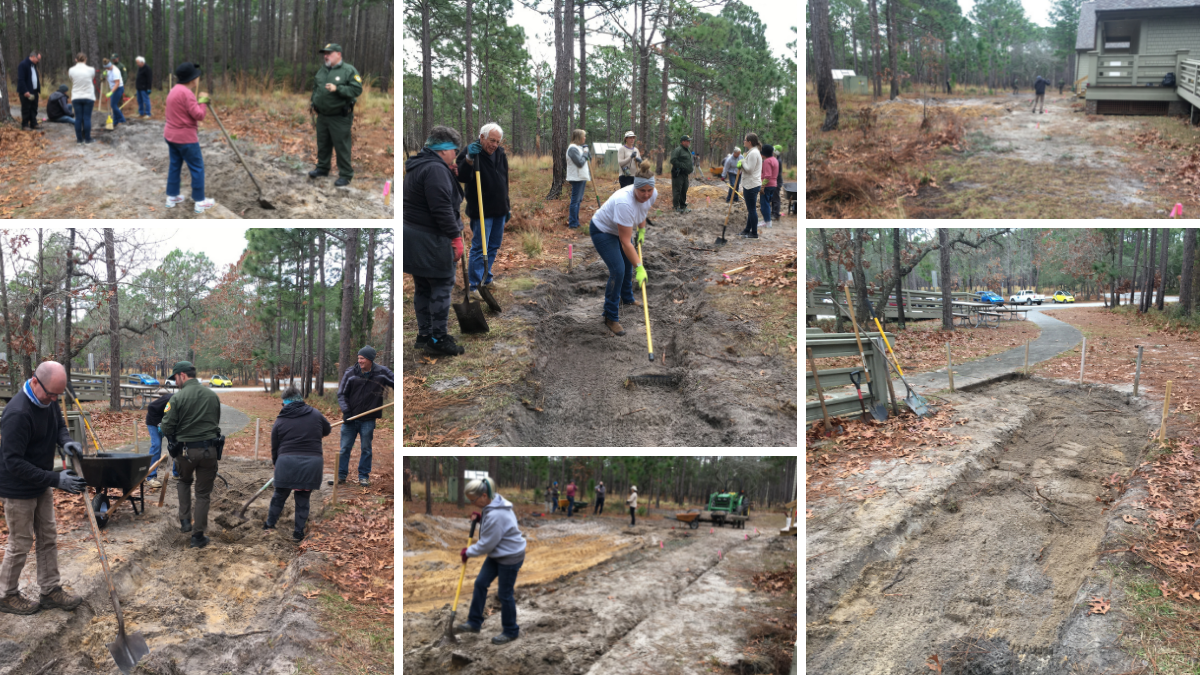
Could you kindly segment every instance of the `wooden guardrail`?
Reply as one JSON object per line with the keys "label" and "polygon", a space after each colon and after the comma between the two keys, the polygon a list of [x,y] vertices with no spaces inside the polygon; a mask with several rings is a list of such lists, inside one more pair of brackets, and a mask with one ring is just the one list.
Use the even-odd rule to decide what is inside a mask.
{"label": "wooden guardrail", "polygon": [[[869,410],[875,402],[888,402],[887,378],[889,369],[883,355],[879,354],[868,337],[879,338],[880,332],[859,333],[871,380],[870,387],[866,383],[866,377],[862,377],[863,402]],[[859,359],[858,343],[853,333],[813,333],[811,328],[806,334],[805,347],[812,349],[814,358],[819,359],[849,356]],[[825,391],[852,384],[850,373],[863,368],[860,364],[849,368],[824,369],[818,368],[818,376]],[[861,414],[857,393],[825,399],[825,406],[831,416],[850,416]],[[820,401],[806,401],[806,423],[823,418]],[[815,399],[815,383],[810,369],[806,368],[806,393],[812,391]],[[892,334],[885,333],[889,341],[894,339]]]}
{"label": "wooden guardrail", "polygon": [[1177,76],[1177,88],[1191,94],[1195,98],[1200,98],[1200,82],[1197,81],[1200,76],[1200,59],[1181,59]]}
{"label": "wooden guardrail", "polygon": [[[942,299],[939,291],[918,291],[904,290],[901,295],[905,300],[905,319],[940,319],[942,314]],[[827,286],[818,286],[806,294],[806,321],[818,315],[835,315],[840,311],[844,317],[850,318],[845,308],[844,291],[839,291],[835,297]],[[897,320],[899,316],[894,294],[879,316]],[[953,301],[965,301],[971,298],[972,292],[951,292]],[[870,299],[874,303],[878,298],[873,294]],[[877,313],[881,309],[876,307]]]}

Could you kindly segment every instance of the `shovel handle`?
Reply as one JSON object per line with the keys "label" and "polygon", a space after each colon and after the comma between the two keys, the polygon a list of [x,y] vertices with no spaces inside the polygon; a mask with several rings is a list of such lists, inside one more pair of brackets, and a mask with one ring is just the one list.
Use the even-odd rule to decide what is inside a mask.
{"label": "shovel handle", "polygon": [[[457,605],[460,597],[463,580],[465,579],[466,564],[464,561],[460,575],[460,579],[454,602],[452,606],[452,614],[456,613],[457,609]],[[477,521],[471,520],[470,532],[468,538],[467,546],[470,547],[476,529]],[[450,630],[454,630],[452,626]]]}
{"label": "shovel handle", "polygon": [[246,170],[259,193],[259,197],[262,198],[263,190],[247,164],[245,162],[239,151],[233,143],[215,110],[211,102],[205,104],[213,114],[214,119],[216,120],[226,139],[228,144],[234,151],[239,161]]}
{"label": "shovel handle", "polygon": [[[641,287],[643,298],[644,317],[647,335],[647,340],[649,359],[652,363],[655,359],[652,344],[651,325],[648,312],[648,305],[645,282],[642,282]],[[644,259],[642,259],[642,248],[641,243],[638,243],[638,255],[644,265]]]}

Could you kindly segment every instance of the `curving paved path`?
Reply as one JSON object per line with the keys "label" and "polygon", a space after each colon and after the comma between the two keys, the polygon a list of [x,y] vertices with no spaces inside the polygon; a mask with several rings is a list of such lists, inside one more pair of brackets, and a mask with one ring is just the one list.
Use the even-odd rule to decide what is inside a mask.
{"label": "curving paved path", "polygon": [[[248,426],[251,419],[244,412],[222,403],[221,408],[221,417],[219,425],[222,433],[228,437]],[[138,429],[139,439],[137,452],[150,452],[150,441],[143,421]],[[130,451],[133,443],[122,446],[119,450]]]}
{"label": "curving paved path", "polygon": [[[1040,326],[1041,333],[1029,346],[1029,362],[1031,367],[1037,363],[1048,360],[1081,343],[1082,334],[1078,329],[1045,313],[1040,308],[1031,310],[1027,318]],[[954,366],[956,389],[1012,372],[1019,372],[1024,368],[1025,349],[1024,345],[1005,352],[968,363]],[[943,367],[940,371],[906,375],[907,382],[919,393],[936,391],[949,388],[948,376]],[[907,395],[904,383],[896,376],[893,385],[897,398],[901,400]],[[962,330],[990,330],[986,328],[971,328]]]}

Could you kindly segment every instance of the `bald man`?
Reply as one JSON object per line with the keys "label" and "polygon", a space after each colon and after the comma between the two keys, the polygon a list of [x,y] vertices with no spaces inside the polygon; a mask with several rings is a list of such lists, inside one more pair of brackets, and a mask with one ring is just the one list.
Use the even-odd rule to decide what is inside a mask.
{"label": "bald man", "polygon": [[[59,608],[70,611],[79,606],[81,599],[62,590],[58,569],[55,514],[51,489],[57,488],[73,494],[80,494],[85,488],[85,481],[72,471],[54,471],[55,446],[62,446],[68,455],[82,452],[80,444],[72,440],[58,403],[67,386],[67,377],[63,366],[56,362],[44,362],[38,366],[33,377],[25,382],[0,414],[0,497],[3,501],[4,515],[9,533],[3,561],[0,565],[0,612],[27,615],[43,609]],[[19,591],[20,575],[36,537],[37,581],[40,591],[40,600],[25,598]]]}

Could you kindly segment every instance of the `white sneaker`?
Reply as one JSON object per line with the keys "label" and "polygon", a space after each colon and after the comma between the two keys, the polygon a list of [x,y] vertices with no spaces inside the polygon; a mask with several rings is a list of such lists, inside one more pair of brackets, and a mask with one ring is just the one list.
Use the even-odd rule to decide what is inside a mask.
{"label": "white sneaker", "polygon": [[166,199],[165,208],[174,208],[178,204],[185,201],[185,197],[184,198],[182,195],[173,197],[169,196]]}
{"label": "white sneaker", "polygon": [[154,479],[150,479],[146,481],[146,485],[151,488],[161,488],[162,484],[160,480]]}
{"label": "white sneaker", "polygon": [[202,213],[208,209],[213,207],[216,205],[214,200],[212,198],[208,198],[200,202],[196,202],[194,210],[195,213]]}
{"label": "white sneaker", "polygon": [[484,301],[480,293],[477,289],[473,289],[469,291],[469,297],[474,300],[480,302]]}

